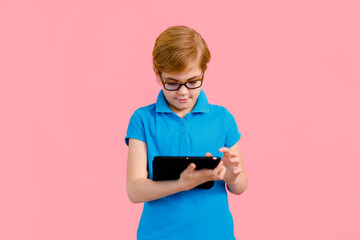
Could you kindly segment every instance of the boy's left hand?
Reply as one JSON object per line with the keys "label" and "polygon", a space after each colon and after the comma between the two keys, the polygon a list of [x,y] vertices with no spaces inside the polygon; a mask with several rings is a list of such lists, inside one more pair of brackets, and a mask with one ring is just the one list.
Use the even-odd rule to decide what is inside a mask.
{"label": "boy's left hand", "polygon": [[[240,156],[238,156],[228,148],[224,147],[223,147],[218,150],[223,153],[223,157],[222,158],[224,170],[222,172],[221,170],[222,180],[223,180],[228,184],[233,184],[237,182],[239,178],[240,174],[242,170],[240,166]],[[212,156],[212,154],[206,152],[206,156]]]}

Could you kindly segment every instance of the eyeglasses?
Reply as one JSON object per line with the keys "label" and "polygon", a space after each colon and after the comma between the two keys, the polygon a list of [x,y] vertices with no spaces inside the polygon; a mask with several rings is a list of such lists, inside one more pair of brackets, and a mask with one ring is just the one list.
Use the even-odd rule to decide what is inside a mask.
{"label": "eyeglasses", "polygon": [[166,90],[171,91],[175,91],[181,88],[182,85],[186,85],[184,86],[189,89],[194,89],[198,88],[202,86],[203,79],[204,77],[204,73],[203,73],[201,78],[200,79],[196,79],[190,80],[184,83],[174,82],[167,82],[163,80],[162,76],[160,71],[158,71],[163,85]]}

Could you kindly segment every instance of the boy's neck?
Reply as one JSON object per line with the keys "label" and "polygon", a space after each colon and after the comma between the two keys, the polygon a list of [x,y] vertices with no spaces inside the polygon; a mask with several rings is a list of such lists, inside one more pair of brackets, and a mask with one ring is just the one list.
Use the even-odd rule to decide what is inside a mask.
{"label": "boy's neck", "polygon": [[187,114],[193,110],[196,104],[196,103],[189,109],[180,110],[175,108],[169,104],[168,104],[171,111],[178,115],[179,117],[183,119]]}

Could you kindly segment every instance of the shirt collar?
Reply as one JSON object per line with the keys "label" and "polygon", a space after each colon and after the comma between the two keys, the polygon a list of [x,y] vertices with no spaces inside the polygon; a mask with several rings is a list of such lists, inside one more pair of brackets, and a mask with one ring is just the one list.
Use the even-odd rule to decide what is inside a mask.
{"label": "shirt collar", "polygon": [[[209,112],[209,105],[208,100],[206,96],[204,90],[203,92],[202,88],[198,98],[195,106],[192,112]],[[156,112],[172,112],[168,105],[168,104],[164,95],[163,90],[161,90],[158,95],[156,103]]]}

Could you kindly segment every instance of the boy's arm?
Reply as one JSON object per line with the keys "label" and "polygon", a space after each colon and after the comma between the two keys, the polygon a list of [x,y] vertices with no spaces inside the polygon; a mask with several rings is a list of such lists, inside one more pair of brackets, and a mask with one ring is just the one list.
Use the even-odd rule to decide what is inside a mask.
{"label": "boy's arm", "polygon": [[137,203],[155,200],[175,193],[191,189],[200,184],[212,180],[220,180],[220,172],[223,166],[220,163],[214,170],[204,169],[195,171],[195,164],[189,164],[188,168],[181,173],[179,180],[163,181],[153,181],[147,178],[147,144],[139,140],[130,138],[129,141],[129,146],[127,168],[127,176],[126,185],[128,197],[133,203]]}
{"label": "boy's arm", "polygon": [[145,142],[135,139],[130,138],[129,141],[128,159],[127,166],[127,178],[126,182],[127,192],[129,199],[134,203],[138,203],[142,202],[149,201],[169,195],[180,191],[176,180],[171,181],[155,182],[147,178],[147,147]]}

